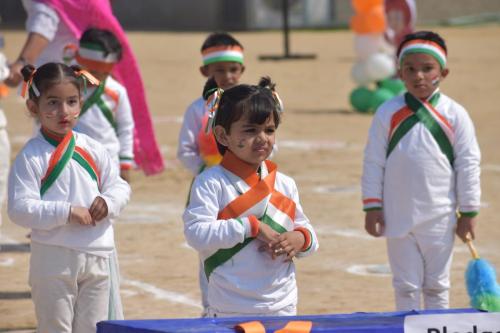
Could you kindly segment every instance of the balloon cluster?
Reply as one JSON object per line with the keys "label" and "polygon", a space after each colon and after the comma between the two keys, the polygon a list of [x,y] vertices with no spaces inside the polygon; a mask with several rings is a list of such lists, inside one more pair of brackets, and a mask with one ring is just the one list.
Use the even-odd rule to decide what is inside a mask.
{"label": "balloon cluster", "polygon": [[[395,48],[386,41],[384,34],[387,28],[386,16],[384,6],[384,0],[351,0],[355,13],[351,20],[350,25],[355,34],[354,46],[356,55],[356,61],[351,71],[352,78],[358,86],[350,93],[350,101],[355,110],[362,112],[375,112],[379,105],[405,90],[404,85],[399,79],[392,79],[396,72]],[[374,85],[374,89],[369,87]]]}

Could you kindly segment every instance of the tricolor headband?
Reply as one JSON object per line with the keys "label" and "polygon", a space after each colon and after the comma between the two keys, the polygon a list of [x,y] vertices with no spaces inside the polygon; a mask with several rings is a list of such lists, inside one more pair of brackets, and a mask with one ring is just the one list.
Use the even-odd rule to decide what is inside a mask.
{"label": "tricolor headband", "polygon": [[208,48],[202,51],[203,65],[211,64],[217,62],[237,62],[243,65],[243,51],[242,47],[235,45],[223,45],[219,46],[216,46]]}
{"label": "tricolor headband", "polygon": [[446,51],[438,44],[432,41],[426,40],[416,39],[418,40],[412,40],[404,44],[400,52],[398,60],[399,66],[401,67],[404,57],[409,54],[421,53],[425,53],[431,55],[437,60],[440,65],[442,69],[446,68],[447,56]]}
{"label": "tricolor headband", "polygon": [[90,70],[94,70],[100,72],[110,73],[112,70],[114,65],[120,60],[117,53],[107,53],[99,44],[91,43],[81,43],[78,51],[76,55],[76,59],[80,65],[85,67]]}

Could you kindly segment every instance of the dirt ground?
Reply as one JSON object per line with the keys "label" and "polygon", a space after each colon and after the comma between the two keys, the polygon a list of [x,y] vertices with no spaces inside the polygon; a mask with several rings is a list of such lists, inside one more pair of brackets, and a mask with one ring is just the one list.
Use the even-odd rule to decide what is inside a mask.
{"label": "dirt ground", "polygon": [[[256,83],[261,75],[269,75],[278,83],[277,88],[285,104],[285,118],[277,133],[279,149],[275,159],[281,170],[296,180],[304,209],[315,227],[320,241],[320,250],[314,256],[297,261],[299,293],[299,314],[316,314],[390,311],[394,310],[391,280],[388,272],[384,240],[367,237],[363,228],[364,215],[361,209],[360,181],[363,149],[372,116],[352,112],[347,98],[354,85],[349,75],[354,60],[353,34],[349,31],[322,31],[318,32],[292,32],[291,47],[294,53],[316,53],[316,60],[293,60],[278,62],[260,62],[257,56],[265,54],[282,54],[282,40],[279,32],[235,33],[245,47],[246,70],[242,82]],[[181,118],[187,105],[200,95],[204,81],[198,70],[200,63],[199,48],[205,36],[201,33],[130,33],[129,37],[140,64],[153,117],[157,138],[163,152],[167,167],[163,174],[146,178],[140,171],[133,174],[133,198],[116,225],[116,236],[122,275],[122,294],[126,319],[197,317],[200,313],[197,277],[197,254],[185,244],[181,217],[191,177],[175,158],[177,139]],[[448,40],[451,75],[442,83],[442,90],[465,106],[474,121],[482,152],[482,207],[476,241],[479,252],[496,267],[500,268],[500,229],[496,212],[500,211],[500,130],[499,106],[495,99],[500,90],[500,25],[486,25],[473,27],[435,28]],[[0,254],[0,330],[34,328],[36,323],[27,283],[29,253],[27,231],[8,221],[4,207],[0,242],[3,248]],[[2,104],[9,121],[8,129],[13,148],[12,159],[30,134],[31,124],[20,97],[11,94]],[[470,256],[465,246],[457,241],[452,273],[451,306],[455,308],[468,307],[468,298],[465,290],[464,271]],[[6,54],[12,59],[16,56],[24,37],[23,31],[6,31]]]}

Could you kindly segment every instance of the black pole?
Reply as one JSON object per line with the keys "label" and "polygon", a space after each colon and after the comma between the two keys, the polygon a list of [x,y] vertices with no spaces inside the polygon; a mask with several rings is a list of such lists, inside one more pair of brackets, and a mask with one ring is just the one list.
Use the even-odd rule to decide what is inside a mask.
{"label": "black pole", "polygon": [[288,0],[283,0],[282,3],[283,22],[284,40],[284,47],[285,57],[289,57],[289,8],[288,4],[289,6]]}
{"label": "black pole", "polygon": [[263,55],[259,56],[259,60],[276,60],[297,59],[312,59],[316,58],[316,54],[290,54],[290,45],[289,36],[290,32],[289,21],[289,0],[282,0],[282,4],[283,26],[283,35],[284,55]]}

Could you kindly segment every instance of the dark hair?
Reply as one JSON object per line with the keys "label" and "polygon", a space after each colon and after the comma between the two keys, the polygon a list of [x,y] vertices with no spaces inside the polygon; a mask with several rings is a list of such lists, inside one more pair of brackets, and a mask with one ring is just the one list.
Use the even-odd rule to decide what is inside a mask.
{"label": "dark hair", "polygon": [[201,50],[202,51],[211,47],[224,45],[227,46],[238,46],[242,48],[243,50],[243,47],[238,40],[237,40],[232,36],[229,34],[225,32],[216,32],[211,34],[207,37],[202,45]]}
{"label": "dark hair", "polygon": [[119,61],[122,56],[122,46],[117,38],[111,31],[102,29],[90,28],[85,30],[80,39],[80,43],[92,43],[97,44],[101,46],[106,56],[109,54],[116,54]]}
{"label": "dark hair", "polygon": [[[277,129],[281,119],[278,102],[273,93],[275,85],[269,77],[262,77],[258,85],[253,85],[241,84],[231,88],[223,92],[216,115],[214,126],[221,125],[228,134],[232,124],[240,119],[246,114],[251,124],[264,124],[272,115]],[[218,151],[223,155],[227,148],[217,142]]]}
{"label": "dark hair", "polygon": [[204,100],[208,100],[208,99],[213,92],[218,88],[217,84],[214,78],[212,77],[210,77],[206,82],[203,89],[202,94]]}
{"label": "dark hair", "polygon": [[[71,66],[68,66],[62,63],[47,63],[36,69],[31,65],[25,65],[21,70],[25,82],[28,82],[31,78],[40,94],[49,89],[54,85],[60,83],[64,80],[68,80],[72,84],[78,89],[79,95],[81,90],[81,80],[76,73],[81,70],[80,66],[75,65]],[[39,96],[36,95],[32,87],[30,86],[28,98],[30,99],[37,100]]]}
{"label": "dark hair", "polygon": [[444,49],[445,53],[447,53],[447,47],[445,42],[443,38],[438,34],[434,32],[430,31],[420,31],[412,33],[406,35],[401,42],[397,50],[397,54],[398,58],[403,47],[407,42],[420,39],[423,40],[431,41],[436,43]]}

